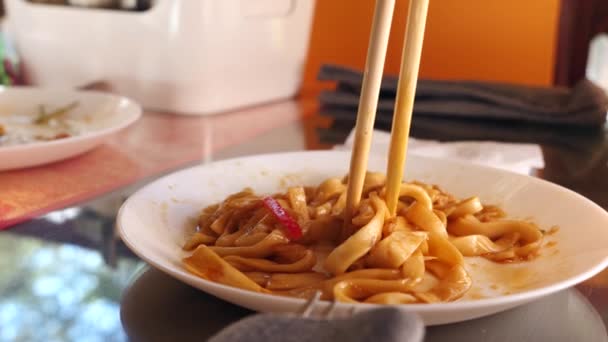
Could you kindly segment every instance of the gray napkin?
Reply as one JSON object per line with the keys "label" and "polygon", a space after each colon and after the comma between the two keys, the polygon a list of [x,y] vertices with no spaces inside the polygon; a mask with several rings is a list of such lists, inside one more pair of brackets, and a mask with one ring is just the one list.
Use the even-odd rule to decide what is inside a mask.
{"label": "gray napkin", "polygon": [[395,307],[385,307],[358,313],[347,319],[325,319],[303,318],[292,315],[266,314],[259,314],[248,317],[229,326],[211,338],[209,342],[271,341],[300,342],[327,342],[344,341],[357,342],[362,341],[407,342],[419,342],[423,340],[424,334],[424,325],[416,315]]}
{"label": "gray napkin", "polygon": [[[571,89],[561,88],[546,88],[516,85],[467,81],[452,81],[418,80],[414,113],[418,116],[426,116],[521,121],[558,125],[599,126],[605,122],[608,109],[608,98],[605,92],[588,80],[582,80]],[[343,116],[348,112],[352,117],[356,116],[362,77],[360,72],[343,67],[332,65],[323,65],[318,75],[319,80],[337,82],[336,91],[325,91],[321,93],[319,99],[324,113],[337,113]],[[385,121],[391,119],[398,79],[394,76],[389,76],[384,78],[382,83],[377,116]]]}

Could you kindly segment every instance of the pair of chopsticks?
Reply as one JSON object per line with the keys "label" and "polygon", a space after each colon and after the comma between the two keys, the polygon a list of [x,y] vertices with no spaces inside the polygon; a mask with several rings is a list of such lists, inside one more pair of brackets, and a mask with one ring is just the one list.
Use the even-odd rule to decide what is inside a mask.
{"label": "pair of chopsticks", "polygon": [[[346,212],[346,222],[349,222],[361,199],[364,181],[367,170],[368,158],[379,95],[391,25],[396,0],[377,0],[375,8],[362,85],[355,130],[355,137],[352,152],[347,193]],[[396,99],[391,132],[391,138],[387,168],[386,201],[391,216],[395,216],[400,187],[405,167],[407,147],[416,88],[427,16],[429,0],[410,0]]]}

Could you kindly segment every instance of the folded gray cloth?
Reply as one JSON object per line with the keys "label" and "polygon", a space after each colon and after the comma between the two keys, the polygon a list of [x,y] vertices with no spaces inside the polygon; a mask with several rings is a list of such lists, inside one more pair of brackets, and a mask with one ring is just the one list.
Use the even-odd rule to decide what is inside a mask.
{"label": "folded gray cloth", "polygon": [[368,310],[346,319],[323,319],[303,318],[293,315],[265,314],[259,314],[248,317],[229,326],[211,338],[209,342],[271,341],[300,342],[331,342],[342,341],[357,342],[361,341],[408,342],[419,342],[423,340],[424,334],[424,325],[416,315],[395,307],[384,307],[378,309]]}
{"label": "folded gray cloth", "polygon": [[[598,126],[605,122],[608,109],[608,97],[605,91],[586,80],[581,81],[571,89],[561,88],[546,88],[505,84],[468,81],[452,81],[418,80],[414,111],[414,115],[443,117],[522,121],[561,125]],[[339,111],[348,111],[354,116],[356,115],[362,79],[361,73],[352,69],[331,65],[323,65],[317,79],[325,81],[337,81],[336,91],[325,91],[321,93],[319,99],[324,112]],[[389,76],[384,78],[382,83],[377,116],[391,119],[393,110],[396,90],[398,81],[396,77]]]}

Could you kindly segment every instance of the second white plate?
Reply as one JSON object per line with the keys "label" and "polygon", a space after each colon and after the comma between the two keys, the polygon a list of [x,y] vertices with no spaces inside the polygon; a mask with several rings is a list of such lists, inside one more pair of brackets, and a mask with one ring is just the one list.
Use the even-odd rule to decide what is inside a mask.
{"label": "second white plate", "polygon": [[105,93],[91,91],[57,90],[30,87],[0,88],[0,116],[20,115],[36,113],[40,105],[50,108],[59,108],[76,101],[79,105],[70,113],[70,117],[86,119],[88,128],[86,133],[67,138],[49,141],[27,143],[22,145],[0,146],[0,171],[35,166],[57,161],[72,157],[88,151],[102,143],[114,134],[132,124],[140,118],[142,111],[140,106],[127,98]]}

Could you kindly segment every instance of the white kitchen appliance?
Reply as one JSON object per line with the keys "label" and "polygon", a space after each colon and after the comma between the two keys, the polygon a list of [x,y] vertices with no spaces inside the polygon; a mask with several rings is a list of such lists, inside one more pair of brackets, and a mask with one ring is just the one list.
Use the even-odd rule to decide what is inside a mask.
{"label": "white kitchen appliance", "polygon": [[112,91],[131,97],[147,108],[187,114],[211,114],[293,96],[298,90],[302,79],[314,8],[314,0],[156,0],[149,10],[141,12],[86,8],[32,3],[25,0],[4,0],[8,16],[7,28],[23,61],[27,79],[31,84],[49,87],[79,87],[95,82],[106,82]]}

